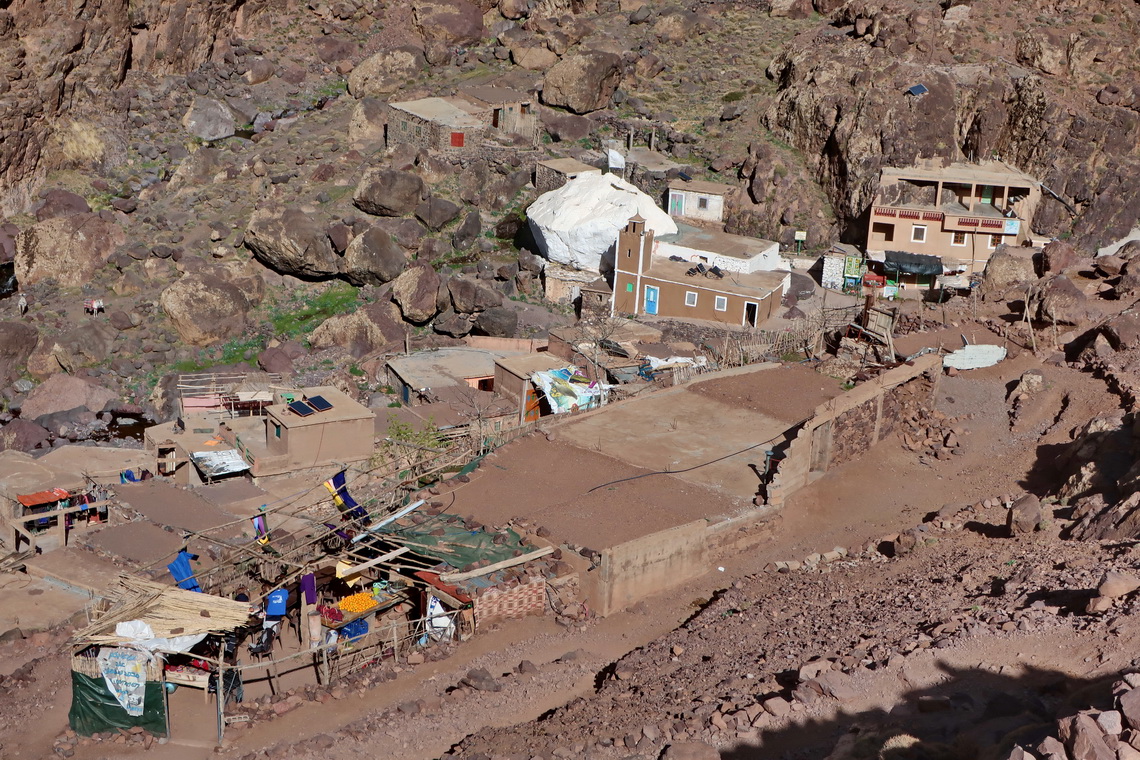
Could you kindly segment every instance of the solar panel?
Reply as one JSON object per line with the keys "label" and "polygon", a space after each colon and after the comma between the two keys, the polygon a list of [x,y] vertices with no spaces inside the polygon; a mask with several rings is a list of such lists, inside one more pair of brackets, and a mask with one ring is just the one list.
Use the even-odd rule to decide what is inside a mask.
{"label": "solar panel", "polygon": [[316,411],[304,402],[296,401],[288,404],[288,408],[301,417],[306,417],[314,413]]}
{"label": "solar panel", "polygon": [[928,92],[928,88],[921,84],[916,84],[905,91],[912,96],[918,96],[924,94]]}
{"label": "solar panel", "polygon": [[328,401],[322,396],[318,395],[315,396],[307,397],[305,402],[314,409],[319,412],[327,411],[333,408],[333,404]]}

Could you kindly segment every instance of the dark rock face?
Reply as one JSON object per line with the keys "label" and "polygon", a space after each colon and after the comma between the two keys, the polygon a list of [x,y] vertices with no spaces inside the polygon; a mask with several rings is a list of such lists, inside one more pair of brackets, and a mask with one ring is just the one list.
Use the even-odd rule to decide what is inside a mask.
{"label": "dark rock face", "polygon": [[598,51],[587,51],[566,57],[548,71],[544,81],[543,101],[549,105],[567,108],[579,114],[591,112],[605,107],[622,80],[621,58],[613,53]]}
{"label": "dark rock face", "polygon": [[336,275],[340,270],[340,260],[334,250],[323,225],[311,215],[297,208],[270,208],[256,210],[250,219],[245,236],[245,243],[260,261],[279,272],[305,278],[318,278]]}
{"label": "dark rock face", "polygon": [[[129,68],[157,76],[188,73],[226,49],[240,17],[247,22],[266,4],[245,0],[187,0],[175,3],[150,1],[129,3],[125,0],[77,4],[61,0],[14,0],[0,9],[0,95],[10,102],[0,113],[0,129],[7,137],[0,146],[0,198],[22,205],[31,205],[24,181],[56,168],[101,166],[112,160],[125,128],[126,95],[116,90]],[[59,150],[69,140],[86,145],[82,150]],[[131,32],[145,28],[146,35]]]}
{"label": "dark rock face", "polygon": [[484,30],[482,13],[477,6],[464,0],[417,0],[413,4],[414,22],[424,41],[427,58],[430,63],[438,64],[446,61],[452,48],[478,43],[483,36]]}
{"label": "dark rock face", "polygon": [[0,450],[13,450],[29,452],[37,448],[50,446],[50,434],[45,428],[31,421],[21,418],[16,418],[0,428]]}
{"label": "dark rock face", "polygon": [[494,337],[514,338],[518,329],[518,313],[511,309],[504,307],[494,307],[480,313],[474,322],[473,333]]}
{"label": "dark rock face", "polygon": [[[1140,166],[1131,136],[1140,122],[1140,95],[1121,87],[1121,100],[1111,107],[1067,108],[1067,94],[1074,86],[1097,85],[1091,55],[1070,44],[1068,33],[1028,34],[1017,47],[1020,62],[1042,74],[1014,78],[995,70],[966,83],[928,64],[953,63],[952,27],[919,27],[915,15],[880,11],[863,18],[864,35],[838,38],[826,46],[804,37],[773,58],[766,74],[778,84],[778,93],[763,119],[766,126],[806,156],[809,173],[817,173],[843,228],[855,229],[872,199],[882,167],[912,165],[916,159],[933,157],[957,160],[994,155],[1039,179],[1080,211],[1074,221],[1065,205],[1046,194],[1032,222],[1036,232],[1059,234],[1071,227],[1078,244],[1103,244],[1127,234],[1140,212],[1140,196],[1124,192]],[[857,24],[865,7],[847,3],[831,19],[835,25]],[[918,98],[906,94],[907,87],[920,81],[929,91]],[[882,75],[896,86],[870,87],[865,84]],[[970,23],[985,23],[972,15]]]}
{"label": "dark rock face", "polygon": [[91,209],[86,200],[81,196],[75,193],[60,189],[54,189],[44,193],[42,202],[36,206],[33,213],[38,221],[64,216],[90,213]]}
{"label": "dark rock face", "polygon": [[125,240],[125,234],[118,225],[93,214],[75,214],[47,219],[24,230],[17,240],[17,248],[14,261],[17,280],[25,286],[51,278],[63,287],[79,287],[88,282],[94,274]]}
{"label": "dark rock face", "polygon": [[424,189],[424,182],[417,174],[386,168],[370,170],[362,177],[354,195],[354,202],[356,206],[367,213],[382,216],[403,216],[411,213],[420,202]]}
{"label": "dark rock face", "polygon": [[38,334],[36,329],[30,325],[16,322],[0,322],[0,383],[7,383],[12,381],[20,375],[20,371],[35,348],[38,341]]}
{"label": "dark rock face", "polygon": [[484,285],[478,281],[465,277],[452,277],[447,284],[452,304],[456,313],[467,314],[481,312],[501,305],[503,300],[502,295],[497,291]]}
{"label": "dark rock face", "polygon": [[349,244],[345,254],[344,269],[344,278],[354,285],[381,284],[388,282],[399,276],[407,262],[406,253],[389,232],[379,227],[372,227]]}

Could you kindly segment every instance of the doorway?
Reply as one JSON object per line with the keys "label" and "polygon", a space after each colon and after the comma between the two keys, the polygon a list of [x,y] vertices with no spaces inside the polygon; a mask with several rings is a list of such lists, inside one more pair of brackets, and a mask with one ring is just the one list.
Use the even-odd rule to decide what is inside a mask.
{"label": "doorway", "polygon": [[658,312],[659,288],[652,286],[645,286],[645,306],[644,304],[645,313],[649,315],[656,315]]}
{"label": "doorway", "polygon": [[670,193],[669,212],[671,216],[684,216],[684,195],[681,193]]}
{"label": "doorway", "polygon": [[745,325],[755,328],[757,326],[758,314],[758,303],[752,302],[746,302],[744,312],[744,321]]}

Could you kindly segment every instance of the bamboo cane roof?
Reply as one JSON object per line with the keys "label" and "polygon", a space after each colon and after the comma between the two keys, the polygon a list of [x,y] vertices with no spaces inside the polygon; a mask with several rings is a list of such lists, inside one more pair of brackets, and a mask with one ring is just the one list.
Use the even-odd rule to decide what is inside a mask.
{"label": "bamboo cane roof", "polygon": [[77,644],[99,644],[108,645],[128,643],[128,639],[115,635],[115,628],[118,623],[139,620],[149,624],[156,638],[164,638],[230,631],[246,624],[250,616],[250,604],[203,593],[193,592],[127,575],[121,575],[119,585],[104,598],[105,611],[100,612],[94,622],[73,634],[72,641]]}

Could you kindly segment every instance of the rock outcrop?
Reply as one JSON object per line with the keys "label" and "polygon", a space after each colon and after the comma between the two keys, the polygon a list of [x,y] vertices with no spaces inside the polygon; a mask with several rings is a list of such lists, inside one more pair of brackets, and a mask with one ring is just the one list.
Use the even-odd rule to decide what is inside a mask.
{"label": "rock outcrop", "polygon": [[15,260],[15,273],[18,281],[25,287],[50,278],[63,287],[76,288],[88,283],[116,249],[125,242],[125,234],[118,225],[94,214],[76,214],[44,220],[35,224],[25,230],[18,238]]}
{"label": "rock outcrop", "polygon": [[330,317],[308,336],[310,345],[317,349],[340,345],[358,358],[394,346],[401,347],[405,336],[405,326],[401,319],[401,314],[396,305],[384,301],[368,305],[352,313]]}
{"label": "rock outcrop", "polygon": [[549,69],[544,80],[542,99],[548,105],[568,108],[578,114],[591,112],[606,107],[620,83],[622,74],[621,58],[614,53],[592,50],[568,56]]}
{"label": "rock outcrop", "polygon": [[54,413],[70,411],[81,407],[93,412],[101,412],[118,397],[114,392],[86,380],[57,373],[32,390],[22,405],[21,414],[24,419],[35,420]]}
{"label": "rock outcrop", "polygon": [[355,67],[348,77],[348,91],[354,98],[383,98],[401,88],[410,79],[415,78],[428,66],[421,50],[408,46],[402,46],[376,53],[363,61]]}
{"label": "rock outcrop", "polygon": [[245,236],[245,243],[260,261],[279,272],[305,278],[321,278],[334,276],[340,272],[340,260],[334,251],[324,228],[312,214],[295,207],[270,207],[256,210],[250,219]]}
{"label": "rock outcrop", "polygon": [[367,231],[353,239],[347,247],[344,258],[344,278],[354,285],[381,284],[388,282],[399,276],[407,263],[407,256],[404,250],[389,232],[378,227],[371,227]]}
{"label": "rock outcrop", "polygon": [[403,216],[412,212],[420,202],[424,189],[424,182],[417,174],[388,168],[378,168],[367,171],[359,182],[353,197],[354,204],[366,213],[382,216]]}
{"label": "rock outcrop", "polygon": [[432,267],[423,263],[418,263],[408,267],[392,284],[392,299],[398,305],[405,320],[416,324],[426,323],[439,312],[438,297],[440,286],[440,277]]}
{"label": "rock outcrop", "polygon": [[210,273],[192,273],[184,276],[163,291],[160,297],[160,306],[173,324],[183,342],[195,346],[207,346],[219,340],[243,333],[245,326],[245,314],[252,305],[245,292],[235,284]]}

